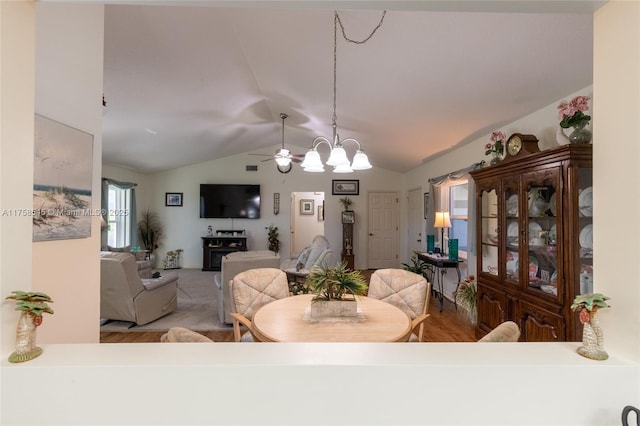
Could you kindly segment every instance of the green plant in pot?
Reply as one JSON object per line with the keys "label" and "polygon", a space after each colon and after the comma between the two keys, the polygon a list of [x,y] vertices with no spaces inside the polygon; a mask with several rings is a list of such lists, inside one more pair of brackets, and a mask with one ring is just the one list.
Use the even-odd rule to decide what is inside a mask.
{"label": "green plant in pot", "polygon": [[278,227],[274,227],[272,225],[268,227],[268,250],[278,253],[280,245]]}
{"label": "green plant in pot", "polygon": [[339,199],[339,202],[342,204],[345,211],[349,210],[350,206],[354,203],[353,202],[349,197],[343,197]]}
{"label": "green plant in pot", "polygon": [[470,275],[463,281],[460,284],[454,295],[456,303],[466,314],[470,321],[474,326],[477,322],[477,284],[474,276]]}
{"label": "green plant in pot", "polygon": [[418,252],[414,251],[414,252],[411,258],[411,264],[402,263],[404,269],[415,273],[423,276],[427,279],[427,272],[431,270],[428,264],[418,258]]}
{"label": "green plant in pot", "polygon": [[145,210],[142,214],[138,223],[138,230],[141,241],[145,248],[151,254],[154,250],[158,248],[158,244],[163,232],[163,227],[158,214],[150,211],[151,210]]}
{"label": "green plant in pot", "polygon": [[310,272],[305,283],[310,292],[314,294],[311,305],[311,317],[336,316],[354,316],[357,314],[356,307],[355,295],[365,295],[368,288],[366,281],[359,271],[348,269],[345,262],[341,262],[334,267],[336,268],[330,268],[325,265],[313,267]]}

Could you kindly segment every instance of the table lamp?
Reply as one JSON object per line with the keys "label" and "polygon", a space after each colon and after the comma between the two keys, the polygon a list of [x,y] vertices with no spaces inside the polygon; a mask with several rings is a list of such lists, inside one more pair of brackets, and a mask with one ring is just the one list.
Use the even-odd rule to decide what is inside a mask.
{"label": "table lamp", "polygon": [[443,211],[435,212],[435,217],[434,228],[441,228],[441,253],[444,254],[444,229],[451,227],[449,212]]}

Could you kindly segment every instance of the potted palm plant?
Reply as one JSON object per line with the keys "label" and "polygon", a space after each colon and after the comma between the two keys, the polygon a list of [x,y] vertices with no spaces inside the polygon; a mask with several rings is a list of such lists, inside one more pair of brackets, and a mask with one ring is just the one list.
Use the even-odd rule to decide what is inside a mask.
{"label": "potted palm plant", "polygon": [[163,226],[157,213],[146,210],[142,214],[138,223],[138,232],[142,243],[145,249],[149,252],[149,257],[153,266],[155,259],[155,257],[152,252],[159,247],[158,244],[163,232]]}
{"label": "potted palm plant", "polygon": [[357,306],[355,296],[366,294],[368,287],[365,279],[359,271],[348,269],[345,262],[337,264],[335,268],[330,268],[325,265],[312,267],[305,283],[310,292],[315,294],[311,304],[311,317],[352,316],[357,316]]}

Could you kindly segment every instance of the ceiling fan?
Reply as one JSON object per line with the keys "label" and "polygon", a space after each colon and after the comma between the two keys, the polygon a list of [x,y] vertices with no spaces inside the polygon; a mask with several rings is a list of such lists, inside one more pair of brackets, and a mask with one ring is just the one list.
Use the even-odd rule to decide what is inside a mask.
{"label": "ceiling fan", "polygon": [[[280,113],[280,117],[282,120],[282,147],[276,151],[275,155],[270,158],[261,161],[270,161],[275,159],[276,163],[277,170],[281,173],[289,173],[292,168],[292,162],[301,163],[304,157],[304,154],[292,154],[289,150],[285,148],[284,143],[284,122],[288,115],[284,113]],[[250,155],[267,156],[264,154],[248,154]]]}

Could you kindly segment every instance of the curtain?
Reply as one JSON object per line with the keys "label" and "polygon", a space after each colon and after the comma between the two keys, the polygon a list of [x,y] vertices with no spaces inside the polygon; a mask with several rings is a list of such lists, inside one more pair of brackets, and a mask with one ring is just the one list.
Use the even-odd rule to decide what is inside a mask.
{"label": "curtain", "polygon": [[[136,183],[118,181],[113,179],[103,178],[102,181],[102,190],[101,203],[103,215],[106,216],[109,208],[108,201],[108,190],[110,185],[123,189],[130,189],[130,206],[128,218],[130,234],[129,238],[130,244],[133,247],[137,246],[137,236],[138,232],[137,227],[137,221],[136,200],[135,191]],[[107,243],[107,229],[106,227],[102,229],[101,236],[101,246],[106,249]],[[109,218],[105,217],[105,221]]]}
{"label": "curtain", "polygon": [[458,181],[463,180],[468,180],[468,216],[467,225],[468,231],[467,235],[468,239],[467,244],[468,252],[475,255],[476,251],[475,239],[476,233],[476,213],[475,190],[475,183],[470,177],[469,172],[482,167],[486,161],[481,161],[470,166],[438,177],[429,179],[430,186],[433,197],[433,216],[428,218],[427,229],[433,229],[433,224],[435,220],[435,211],[442,210],[441,202],[442,188]]}

